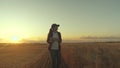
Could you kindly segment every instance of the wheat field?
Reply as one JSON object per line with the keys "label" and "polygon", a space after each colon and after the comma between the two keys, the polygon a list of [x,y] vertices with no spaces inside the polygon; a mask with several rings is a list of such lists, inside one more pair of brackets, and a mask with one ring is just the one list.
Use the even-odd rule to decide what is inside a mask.
{"label": "wheat field", "polygon": [[[65,44],[61,44],[62,50],[61,49],[62,59],[62,64],[60,68],[120,68],[120,43],[63,43]],[[13,44],[1,43],[0,46],[0,68],[51,68],[51,60],[49,52],[47,48],[48,48],[48,46],[47,44],[31,43]]]}

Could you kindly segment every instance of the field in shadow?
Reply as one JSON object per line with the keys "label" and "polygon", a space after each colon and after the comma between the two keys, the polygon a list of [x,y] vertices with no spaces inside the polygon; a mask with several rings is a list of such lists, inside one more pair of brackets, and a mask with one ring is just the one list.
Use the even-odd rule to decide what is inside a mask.
{"label": "field in shadow", "polygon": [[[62,64],[60,68],[120,68],[120,58],[119,60],[120,54],[120,43],[66,43],[61,45],[62,47],[61,53],[62,55]],[[27,44],[23,43],[25,44],[0,44],[0,68],[51,68],[51,60],[50,55],[48,49],[47,51],[48,45],[46,44],[36,44],[38,43],[32,44]]]}

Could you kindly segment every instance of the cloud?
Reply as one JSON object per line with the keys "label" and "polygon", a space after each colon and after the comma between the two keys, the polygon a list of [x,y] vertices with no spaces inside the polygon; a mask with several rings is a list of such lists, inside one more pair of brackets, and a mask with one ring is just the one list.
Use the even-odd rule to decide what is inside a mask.
{"label": "cloud", "polygon": [[0,38],[0,43],[6,43],[6,41],[4,39]]}
{"label": "cloud", "polygon": [[98,37],[92,36],[88,36],[86,37],[80,37],[80,39],[120,39],[120,37],[109,36],[107,37]]}

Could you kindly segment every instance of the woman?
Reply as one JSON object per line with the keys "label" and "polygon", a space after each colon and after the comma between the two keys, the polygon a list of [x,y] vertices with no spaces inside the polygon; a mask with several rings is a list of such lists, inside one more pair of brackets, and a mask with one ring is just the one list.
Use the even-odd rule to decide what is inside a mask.
{"label": "woman", "polygon": [[60,45],[62,41],[61,37],[61,33],[57,31],[59,26],[58,24],[52,24],[50,30],[48,34],[47,41],[49,43],[49,47],[48,48],[50,52],[52,60],[52,68],[58,68],[61,63],[61,51],[60,53],[61,49],[61,46]]}

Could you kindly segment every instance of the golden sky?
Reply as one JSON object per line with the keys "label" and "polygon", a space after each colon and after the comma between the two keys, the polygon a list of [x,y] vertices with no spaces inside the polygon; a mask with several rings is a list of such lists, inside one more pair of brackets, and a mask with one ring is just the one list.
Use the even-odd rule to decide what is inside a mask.
{"label": "golden sky", "polygon": [[49,1],[41,0],[0,0],[0,39],[1,41],[10,42],[15,40],[35,40],[39,41],[40,40],[45,41],[47,36],[47,34],[52,23],[56,23],[61,25],[60,26],[59,30],[61,33],[64,40],[80,40],[82,36],[83,37],[120,37],[120,26],[119,28],[120,22],[120,1],[118,0],[108,0],[110,1],[104,0],[96,0],[98,1],[92,0],[47,0]]}

